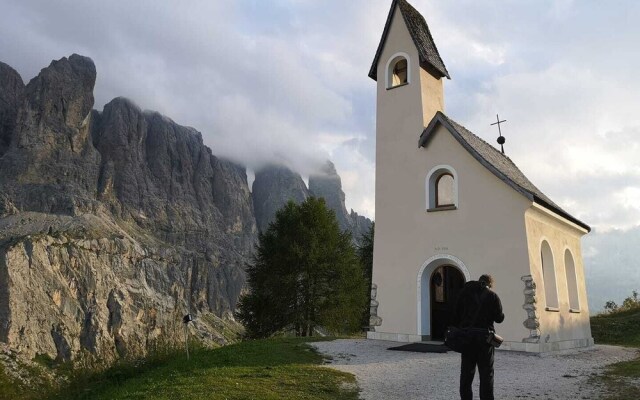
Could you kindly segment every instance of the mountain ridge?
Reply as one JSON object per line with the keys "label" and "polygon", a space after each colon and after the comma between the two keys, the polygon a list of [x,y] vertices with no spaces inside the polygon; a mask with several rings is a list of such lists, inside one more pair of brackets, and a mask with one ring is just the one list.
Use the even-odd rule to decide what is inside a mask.
{"label": "mountain ridge", "polygon": [[0,340],[30,359],[41,353],[62,360],[71,360],[84,351],[106,359],[143,354],[157,342],[184,340],[181,316],[191,312],[196,318],[188,330],[203,342],[223,344],[232,338],[224,332],[240,329],[231,316],[245,283],[245,266],[250,262],[259,231],[256,215],[255,195],[249,189],[245,167],[217,156],[203,143],[202,134],[193,128],[183,126],[156,112],[143,110],[127,98],[117,97],[105,105],[102,111],[94,110],[93,90],[98,72],[90,59],[76,54],[54,61],[26,84],[13,68],[0,62]]}

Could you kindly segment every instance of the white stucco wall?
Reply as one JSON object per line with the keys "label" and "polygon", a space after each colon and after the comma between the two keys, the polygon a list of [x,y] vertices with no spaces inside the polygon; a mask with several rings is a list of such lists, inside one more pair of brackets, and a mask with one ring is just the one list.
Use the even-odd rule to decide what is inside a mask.
{"label": "white stucco wall", "polygon": [[[377,203],[373,282],[377,284],[378,315],[384,320],[376,332],[396,334],[429,335],[418,327],[418,275],[426,261],[439,255],[447,255],[459,259],[474,280],[484,273],[492,274],[496,280],[495,290],[503,301],[506,320],[498,329],[507,340],[520,341],[529,334],[522,324],[527,315],[522,308],[524,301],[522,276],[529,274],[529,258],[526,236],[524,213],[532,205],[529,201],[495,176],[467,152],[444,127],[439,127],[426,149],[408,148],[403,160],[378,171],[378,178],[384,183],[378,193],[385,201]],[[427,174],[434,166],[446,164],[455,168],[458,178],[458,206],[457,210],[426,212],[425,183]],[[451,264],[459,264],[453,260],[444,260]],[[427,280],[421,289],[428,289]]]}
{"label": "white stucco wall", "polygon": [[[558,342],[583,339],[591,340],[591,332],[583,262],[581,250],[581,237],[587,232],[569,222],[562,222],[562,218],[557,217],[548,211],[538,206],[532,206],[525,214],[531,270],[531,274],[537,287],[536,293],[537,301],[537,313],[540,323],[541,343]],[[547,304],[541,259],[541,246],[543,239],[549,243],[553,257],[559,306],[557,311],[551,311],[545,310]],[[565,253],[567,249],[571,252],[574,262],[577,281],[580,308],[578,313],[570,312],[569,289],[567,283],[565,260]]]}

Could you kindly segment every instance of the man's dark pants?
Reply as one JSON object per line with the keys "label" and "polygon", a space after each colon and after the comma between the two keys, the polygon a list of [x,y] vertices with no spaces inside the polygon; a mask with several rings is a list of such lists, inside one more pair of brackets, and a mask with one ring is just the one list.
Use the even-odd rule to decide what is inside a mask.
{"label": "man's dark pants", "polygon": [[494,380],[494,347],[488,344],[481,339],[477,339],[470,350],[462,353],[461,358],[460,395],[462,400],[472,400],[473,396],[472,391],[472,384],[474,377],[477,365],[480,377],[480,400],[494,400],[493,392]]}

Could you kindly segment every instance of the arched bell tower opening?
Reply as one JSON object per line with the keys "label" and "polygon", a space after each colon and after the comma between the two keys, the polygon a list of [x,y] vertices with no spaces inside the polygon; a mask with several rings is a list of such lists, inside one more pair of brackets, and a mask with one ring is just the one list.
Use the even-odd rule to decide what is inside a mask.
{"label": "arched bell tower opening", "polygon": [[391,89],[399,86],[408,85],[411,81],[410,57],[407,53],[399,52],[389,58],[386,64],[385,84],[387,89]]}
{"label": "arched bell tower opening", "polygon": [[438,255],[431,258],[424,263],[418,275],[418,319],[417,323],[418,333],[425,340],[443,340],[446,329],[450,322],[450,318],[453,312],[458,294],[466,282],[470,280],[470,274],[463,262],[454,256],[448,255]]}

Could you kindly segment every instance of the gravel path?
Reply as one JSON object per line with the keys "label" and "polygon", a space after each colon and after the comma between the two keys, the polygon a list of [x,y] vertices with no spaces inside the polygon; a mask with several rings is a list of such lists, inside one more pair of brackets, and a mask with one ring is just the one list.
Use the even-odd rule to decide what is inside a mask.
{"label": "gravel path", "polygon": [[[459,398],[458,391],[460,354],[452,352],[442,354],[390,351],[386,349],[400,344],[394,342],[367,340],[335,340],[337,341],[312,343],[318,350],[332,359],[327,366],[354,374],[362,390],[361,398],[365,400],[417,399],[448,400]],[[600,371],[605,365],[634,358],[638,354],[637,350],[613,346],[597,345],[595,349],[543,356],[497,350],[495,365],[495,395],[497,399],[600,399],[599,388],[587,383],[590,376]],[[478,374],[474,383],[474,396],[478,396]]]}

